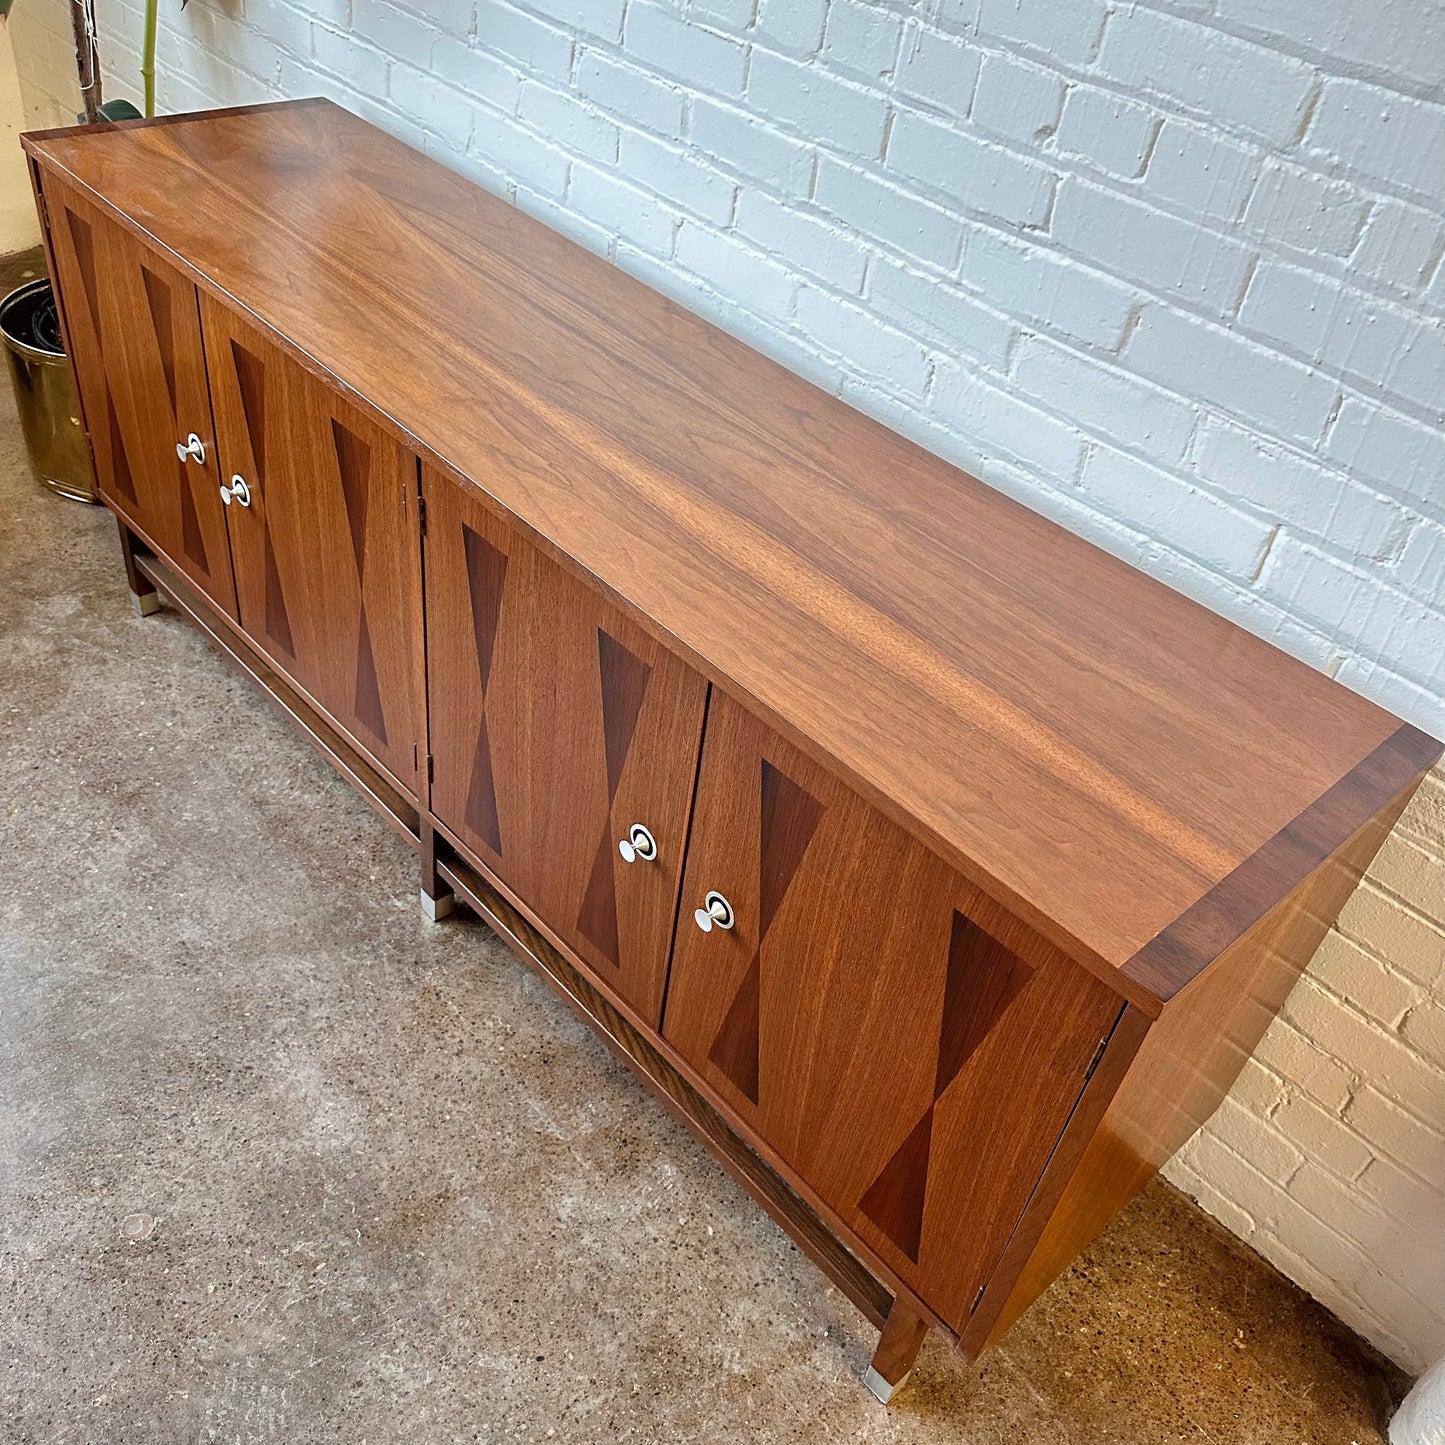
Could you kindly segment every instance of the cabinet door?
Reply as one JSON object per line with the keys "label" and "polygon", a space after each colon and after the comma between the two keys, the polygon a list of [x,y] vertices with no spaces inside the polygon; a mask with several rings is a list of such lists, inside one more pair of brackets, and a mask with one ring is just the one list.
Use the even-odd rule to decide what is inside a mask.
{"label": "cabinet door", "polygon": [[422,711],[421,583],[416,460],[411,453],[222,304],[204,295],[202,314],[222,473],[234,495],[238,481],[243,489],[227,506],[240,618],[245,631],[342,731],[415,797]]}
{"label": "cabinet door", "polygon": [[[1120,999],[1104,984],[1012,920],[916,841],[717,692],[710,709],[664,1023],[665,1035],[728,1103],[887,1264],[949,1323],[960,1327],[996,1262],[1083,1086],[1092,1057],[1121,1010]],[[714,889],[733,906],[734,927],[703,932],[692,913]]]}
{"label": "cabinet door", "polygon": [[[195,287],[114,221],[47,174],[43,182],[52,249],[99,487],[107,501],[233,619],[237,612],[216,458]],[[204,456],[180,458],[176,447],[194,433]]]}
{"label": "cabinet door", "polygon": [[[475,495],[423,468],[427,513],[425,545],[433,812],[578,957],[596,979],[657,1026],[701,736],[706,686],[699,676],[489,512]],[[618,846],[638,823],[655,839],[656,855],[625,860]]]}

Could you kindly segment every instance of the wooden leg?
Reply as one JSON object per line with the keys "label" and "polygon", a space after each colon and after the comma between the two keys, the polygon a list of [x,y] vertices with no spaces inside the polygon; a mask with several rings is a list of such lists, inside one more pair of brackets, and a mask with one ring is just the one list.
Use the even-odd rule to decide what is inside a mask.
{"label": "wooden leg", "polygon": [[155,587],[137,568],[135,560],[136,540],[122,521],[118,520],[122,554],[133,606],[139,616],[144,617],[155,614],[160,608],[160,595]]}
{"label": "wooden leg", "polygon": [[423,913],[431,922],[436,922],[451,914],[455,907],[455,894],[440,878],[437,871],[437,838],[429,816],[424,814],[421,821],[420,834],[421,884],[420,899]]}
{"label": "wooden leg", "polygon": [[907,1380],[928,1330],[929,1326],[900,1300],[894,1301],[871,1363],[864,1377],[864,1383],[881,1402],[887,1404]]}

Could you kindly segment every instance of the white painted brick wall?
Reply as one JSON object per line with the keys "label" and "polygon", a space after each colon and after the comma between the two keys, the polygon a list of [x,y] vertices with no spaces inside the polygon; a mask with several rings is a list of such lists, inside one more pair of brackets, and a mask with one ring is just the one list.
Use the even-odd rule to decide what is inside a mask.
{"label": "white painted brick wall", "polygon": [[1436,771],[1408,810],[1219,1114],[1171,1163],[1168,1174],[1245,1239],[1393,1357],[1416,1370],[1445,1350],[1445,906],[1445,772]]}
{"label": "white painted brick wall", "polygon": [[[246,0],[163,7],[159,95],[165,110],[324,92],[534,213],[888,423],[1439,735],[1445,730],[1445,13],[1435,0],[629,0]],[[1445,1352],[1445,773],[1411,809],[1219,1115],[1168,1171],[1217,1216],[1409,1368]],[[64,0],[21,0],[11,21],[34,123],[59,124],[75,107]],[[139,17],[131,0],[107,0],[100,8],[110,92],[135,95]]]}

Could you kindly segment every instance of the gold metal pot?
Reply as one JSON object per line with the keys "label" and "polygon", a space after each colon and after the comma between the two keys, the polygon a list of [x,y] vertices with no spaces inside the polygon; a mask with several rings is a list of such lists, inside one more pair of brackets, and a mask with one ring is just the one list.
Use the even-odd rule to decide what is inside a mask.
{"label": "gold metal pot", "polygon": [[88,502],[98,502],[86,437],[81,425],[79,408],[54,313],[53,296],[49,280],[42,278],[22,285],[0,301],[0,334],[5,348],[23,434],[30,463],[39,481],[65,497]]}

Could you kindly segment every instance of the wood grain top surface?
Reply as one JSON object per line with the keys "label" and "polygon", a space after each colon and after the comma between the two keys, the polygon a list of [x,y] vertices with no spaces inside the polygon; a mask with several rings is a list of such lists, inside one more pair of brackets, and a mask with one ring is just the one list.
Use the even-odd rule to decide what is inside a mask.
{"label": "wood grain top surface", "polygon": [[532,219],[327,101],[311,101],[28,136],[27,147],[177,258],[203,286],[248,310],[309,367],[342,382],[424,454],[477,486],[556,555],[614,595],[639,621],[1047,936],[1153,1010],[1435,759],[1440,745],[1355,694],[853,410]]}

